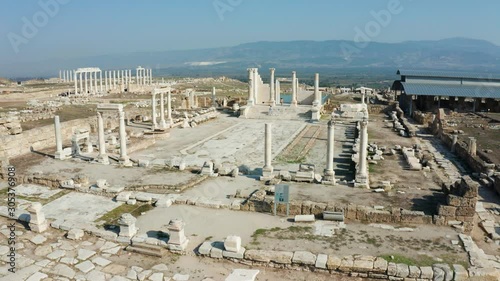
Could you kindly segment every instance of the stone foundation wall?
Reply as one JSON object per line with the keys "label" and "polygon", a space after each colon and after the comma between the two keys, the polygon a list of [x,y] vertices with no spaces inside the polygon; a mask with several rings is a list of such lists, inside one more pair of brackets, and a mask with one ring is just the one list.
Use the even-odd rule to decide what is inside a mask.
{"label": "stone foundation wall", "polygon": [[479,184],[475,182],[468,176],[464,176],[461,180],[449,185],[445,184],[442,185],[442,189],[445,194],[447,199],[446,204],[442,204],[438,205],[437,212],[438,213],[434,218],[434,222],[438,225],[457,225],[461,224],[464,232],[470,233],[475,225],[474,221],[475,211],[477,200]]}

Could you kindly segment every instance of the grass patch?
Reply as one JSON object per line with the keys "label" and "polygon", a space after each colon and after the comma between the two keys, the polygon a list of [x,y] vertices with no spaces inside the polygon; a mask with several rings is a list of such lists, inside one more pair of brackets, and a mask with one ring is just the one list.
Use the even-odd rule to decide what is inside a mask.
{"label": "grass patch", "polygon": [[131,214],[135,217],[140,216],[142,212],[146,212],[154,208],[151,204],[134,205],[122,204],[122,205],[116,208],[105,214],[96,220],[95,221],[95,222],[104,221],[104,224],[116,224],[116,223],[122,214],[126,213],[130,213]]}

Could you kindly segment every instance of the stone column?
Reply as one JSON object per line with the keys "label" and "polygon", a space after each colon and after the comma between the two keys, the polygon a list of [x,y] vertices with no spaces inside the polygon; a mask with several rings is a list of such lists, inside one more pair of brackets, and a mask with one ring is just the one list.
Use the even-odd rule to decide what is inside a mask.
{"label": "stone column", "polygon": [[108,71],[105,71],[105,78],[104,76],[105,82],[105,88],[107,92],[109,90],[108,85]]}
{"label": "stone column", "polygon": [[165,119],[165,115],[164,102],[165,102],[164,98],[164,94],[162,91],[160,94],[160,128],[162,129],[166,129],[167,127],[166,121]]}
{"label": "stone column", "polygon": [[129,213],[123,213],[118,221],[118,223],[120,227],[119,236],[122,237],[131,238],[136,235],[137,231],[136,224],[135,226],[136,221],[135,217]]}
{"label": "stone column", "polygon": [[94,82],[95,84],[94,90],[94,94],[97,94],[98,92],[98,74],[97,76],[98,72],[96,70],[94,73],[94,78],[95,78]]}
{"label": "stone column", "polygon": [[326,168],[324,171],[324,179],[325,181],[334,182],[334,177],[335,175],[333,167],[334,159],[334,122],[335,121],[331,120],[328,122],[328,126],[327,147],[327,159]]}
{"label": "stone column", "polygon": [[248,102],[247,102],[249,106],[253,106],[255,101],[254,100],[254,82],[253,68],[249,68],[247,69],[248,73],[249,77],[248,76],[249,82],[248,100]]}
{"label": "stone column", "polygon": [[277,104],[280,104],[281,97],[280,96],[280,81],[276,80],[275,83],[275,93],[276,97],[275,100]]}
{"label": "stone column", "polygon": [[367,183],[367,152],[368,136],[367,129],[368,123],[367,118],[363,118],[363,119],[360,123],[360,145],[359,154],[358,169],[357,174],[356,181],[359,181],[361,183]]}
{"label": "stone column", "polygon": [[362,104],[363,104],[367,103],[365,101],[366,95],[364,91],[362,94]]}
{"label": "stone column", "polygon": [[319,73],[317,73],[315,74],[314,87],[314,98],[313,105],[317,106],[321,106],[321,94],[319,90]]}
{"label": "stone column", "polygon": [[86,140],[87,148],[87,153],[92,153],[93,151],[93,146],[90,140],[90,138],[89,136]]}
{"label": "stone column", "polygon": [[152,94],[152,129],[153,131],[157,129],[156,112],[156,94],[154,91]]}
{"label": "stone column", "polygon": [[297,88],[297,84],[296,71],[293,71],[292,74],[292,97],[291,106],[297,106],[297,93],[298,89]]}
{"label": "stone column", "polygon": [[93,73],[95,72],[90,72],[89,75],[90,90],[90,94],[93,94],[94,92],[94,88],[93,84],[94,86],[93,79]]}
{"label": "stone column", "polygon": [[167,123],[168,127],[171,127],[173,124],[172,113],[171,96],[171,92],[169,89],[167,96]]}
{"label": "stone column", "polygon": [[216,98],[216,89],[214,86],[212,89],[212,107],[216,107],[215,108],[217,107]]}
{"label": "stone column", "polygon": [[103,90],[103,86],[102,79],[103,81],[102,72],[103,71],[99,71],[100,79],[99,78],[100,82],[100,91],[102,94]]}
{"label": "stone column", "polygon": [[125,124],[125,112],[123,111],[119,111],[119,128],[120,148],[120,163],[125,166],[131,166],[131,163],[129,158],[127,154],[127,138]]}
{"label": "stone column", "polygon": [[128,87],[130,88],[131,81],[132,77],[132,70],[128,70],[129,74],[128,73],[129,85]]}
{"label": "stone column", "polygon": [[258,70],[257,68],[253,68],[253,96],[254,104],[257,104],[258,100],[258,95],[260,83],[257,82],[261,82],[260,81],[259,77],[260,78],[258,74]]}
{"label": "stone column", "polygon": [[88,79],[87,81],[88,72],[85,72],[85,95],[89,94],[88,93]]}
{"label": "stone column", "polygon": [[63,154],[63,149],[62,140],[61,129],[60,120],[59,116],[56,115],[54,118],[55,135],[56,145],[55,159],[63,160],[65,158]]}
{"label": "stone column", "polygon": [[106,155],[105,139],[104,128],[104,124],[101,111],[97,113],[98,121],[98,133],[99,149],[98,162],[105,164],[109,164],[109,161],[107,153]]}
{"label": "stone column", "polygon": [[169,234],[168,246],[171,251],[185,251],[187,247],[189,241],[186,237],[184,233],[184,229],[185,225],[182,220],[178,219],[175,219],[170,221],[168,226]]}
{"label": "stone column", "polygon": [[63,82],[66,82],[66,71],[63,71]]}
{"label": "stone column", "polygon": [[59,79],[60,81],[59,82],[63,81],[62,80],[62,72],[63,71],[59,70]]}
{"label": "stone column", "polygon": [[48,223],[45,218],[44,214],[42,211],[42,204],[38,202],[33,202],[26,210],[28,211],[30,215],[29,226],[32,231],[39,233],[41,233],[48,229]]}
{"label": "stone column", "polygon": [[75,95],[76,95],[78,90],[77,87],[77,74],[78,73],[74,72],[74,83]]}
{"label": "stone column", "polygon": [[476,156],[476,151],[477,147],[476,140],[474,137],[469,137],[469,154],[472,156]]}
{"label": "stone column", "polygon": [[154,84],[152,82],[152,69],[150,69],[150,85]]}
{"label": "stone column", "polygon": [[455,152],[457,142],[458,138],[458,136],[456,135],[452,135],[452,139],[451,152]]}
{"label": "stone column", "polygon": [[272,161],[272,124],[270,123],[266,123],[265,126],[265,165],[263,168],[263,176],[266,177],[271,176],[272,172],[273,172]]}
{"label": "stone column", "polygon": [[83,73],[80,72],[79,75],[80,77],[79,78],[80,82],[79,80],[80,84],[80,90],[79,94],[81,94],[83,91]]}
{"label": "stone column", "polygon": [[270,97],[269,101],[272,106],[276,105],[275,104],[275,68],[270,68]]}

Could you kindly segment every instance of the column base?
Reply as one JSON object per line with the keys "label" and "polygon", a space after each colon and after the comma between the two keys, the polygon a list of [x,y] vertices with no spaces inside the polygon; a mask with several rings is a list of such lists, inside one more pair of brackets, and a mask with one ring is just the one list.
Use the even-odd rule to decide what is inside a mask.
{"label": "column base", "polygon": [[97,162],[101,164],[108,165],[110,164],[109,159],[107,154],[99,154],[97,158]]}
{"label": "column base", "polygon": [[166,120],[164,120],[160,122],[159,127],[160,130],[164,130],[168,128],[170,128],[165,121]]}
{"label": "column base", "polygon": [[323,178],[323,182],[331,182],[335,183],[336,181],[335,176],[335,172],[332,170],[326,170],[325,168]]}
{"label": "column base", "polygon": [[69,158],[69,156],[68,155],[63,152],[65,151],[60,151],[62,152],[56,152],[54,156],[55,159],[61,160],[65,160]]}
{"label": "column base", "polygon": [[133,166],[133,162],[131,162],[128,156],[124,157],[121,157],[119,160],[119,162],[122,166],[129,167]]}
{"label": "column base", "polygon": [[361,175],[357,174],[355,178],[355,182],[354,186],[357,187],[362,187],[370,189],[369,188],[369,180],[368,175]]}
{"label": "column base", "polygon": [[292,107],[297,107],[298,103],[297,101],[292,101],[291,104]]}
{"label": "column base", "polygon": [[256,104],[255,103],[253,100],[248,100],[247,104],[248,106],[252,106]]}

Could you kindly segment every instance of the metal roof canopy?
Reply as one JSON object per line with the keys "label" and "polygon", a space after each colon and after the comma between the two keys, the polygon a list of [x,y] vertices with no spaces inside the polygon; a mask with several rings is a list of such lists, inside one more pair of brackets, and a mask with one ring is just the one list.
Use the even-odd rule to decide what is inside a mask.
{"label": "metal roof canopy", "polygon": [[500,81],[500,74],[494,73],[474,73],[460,72],[438,71],[414,70],[398,70],[397,75],[412,77],[433,78],[451,78],[464,79],[485,80],[489,81],[491,80],[496,81],[496,80]]}
{"label": "metal roof canopy", "polygon": [[437,96],[467,97],[474,98],[487,98],[500,99],[500,86],[491,86],[486,84],[481,86],[475,85],[460,85],[444,84],[422,83],[401,82],[404,90],[405,94],[410,95]]}

